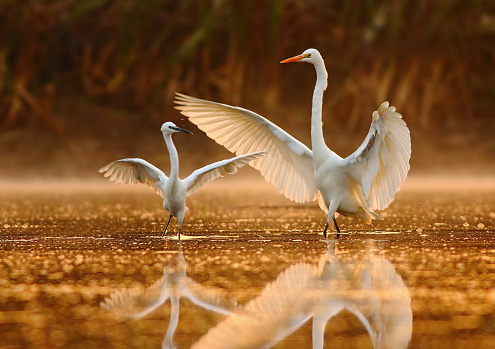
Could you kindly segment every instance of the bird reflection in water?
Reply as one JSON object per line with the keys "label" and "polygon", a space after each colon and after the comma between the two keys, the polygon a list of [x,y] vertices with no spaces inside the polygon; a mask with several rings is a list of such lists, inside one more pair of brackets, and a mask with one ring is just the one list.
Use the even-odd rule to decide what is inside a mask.
{"label": "bird reflection in water", "polygon": [[226,315],[230,314],[229,309],[236,307],[236,302],[228,297],[224,291],[218,288],[203,286],[193,280],[186,275],[187,263],[184,258],[182,251],[182,246],[179,247],[178,258],[163,268],[163,276],[151,286],[146,288],[126,288],[114,292],[100,304],[102,308],[129,318],[139,319],[150,313],[162,305],[169,299],[171,304],[171,312],[169,324],[162,344],[162,348],[176,348],[173,342],[173,337],[178,325],[179,317],[179,301],[181,297],[187,298],[192,302],[197,305],[211,311]]}
{"label": "bird reflection in water", "polygon": [[213,328],[196,343],[191,348],[269,348],[281,341],[313,317],[313,348],[323,348],[325,328],[329,320],[343,310],[349,311],[359,319],[366,329],[375,348],[406,348],[411,338],[412,330],[412,317],[411,302],[408,290],[402,279],[390,262],[382,256],[373,253],[370,246],[360,253],[353,251],[340,251],[329,242],[328,251],[320,257],[319,266],[307,263],[300,263],[293,265],[282,272],[275,281],[267,285],[259,296],[247,303],[241,311],[237,311]]}
{"label": "bird reflection in water", "polygon": [[144,289],[125,289],[114,292],[100,305],[106,310],[118,312],[130,318],[142,318],[163,304],[170,298],[172,316],[161,348],[173,348],[173,337],[179,320],[179,299],[184,296],[203,308],[228,316],[202,337],[191,348],[213,349],[230,348],[270,348],[283,340],[313,317],[312,338],[313,348],[323,348],[325,329],[329,320],[345,309],[356,316],[367,330],[375,349],[399,349],[408,347],[412,332],[412,318],[411,301],[407,287],[393,266],[384,256],[374,253],[371,242],[365,249],[350,249],[340,248],[341,243],[329,240],[327,250],[320,258],[319,264],[297,263],[280,273],[276,280],[266,286],[259,295],[240,308],[236,308],[236,302],[220,289],[202,286],[186,276],[187,264],[180,248],[177,260],[163,268],[164,276],[153,285]]}

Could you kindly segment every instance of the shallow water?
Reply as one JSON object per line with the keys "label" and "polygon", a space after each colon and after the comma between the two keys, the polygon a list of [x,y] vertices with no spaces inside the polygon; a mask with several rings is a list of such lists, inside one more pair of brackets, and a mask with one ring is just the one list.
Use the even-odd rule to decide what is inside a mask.
{"label": "shallow water", "polygon": [[176,219],[172,220],[167,238],[160,237],[169,215],[161,207],[161,199],[147,188],[96,183],[1,183],[0,199],[0,348],[155,348],[176,346],[180,348],[310,348],[313,342],[326,347],[349,348],[409,348],[495,348],[495,186],[479,182],[435,181],[411,178],[388,210],[381,212],[385,220],[368,225],[343,217],[337,218],[343,233],[339,240],[324,240],[321,233],[325,217],[316,205],[297,205],[283,198],[269,185],[256,181],[247,184],[223,179],[209,185],[190,198],[182,238],[178,242]]}

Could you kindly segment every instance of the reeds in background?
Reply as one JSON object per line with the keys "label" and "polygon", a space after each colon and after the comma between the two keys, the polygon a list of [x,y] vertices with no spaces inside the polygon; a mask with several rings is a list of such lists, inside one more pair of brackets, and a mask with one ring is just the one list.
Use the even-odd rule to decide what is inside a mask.
{"label": "reeds in background", "polygon": [[408,124],[419,129],[432,130],[444,127],[463,130],[468,119],[471,125],[487,132],[494,129],[492,120],[495,107],[495,2],[487,0],[422,0],[414,1],[384,0],[380,1],[364,0],[336,1],[332,0],[245,0],[174,1],[168,0],[89,0],[29,1],[1,0],[0,5],[0,130],[22,129],[27,125],[40,123],[63,134],[64,128],[57,115],[58,106],[66,100],[79,100],[79,106],[94,105],[119,112],[123,111],[141,119],[163,119],[162,114],[171,109],[174,92],[178,91],[201,97],[269,111],[270,119],[281,124],[308,117],[314,74],[309,66],[303,69],[278,65],[279,61],[311,47],[319,49],[325,59],[330,78],[324,106],[325,119],[344,130],[367,129],[360,120],[387,99],[406,116]]}

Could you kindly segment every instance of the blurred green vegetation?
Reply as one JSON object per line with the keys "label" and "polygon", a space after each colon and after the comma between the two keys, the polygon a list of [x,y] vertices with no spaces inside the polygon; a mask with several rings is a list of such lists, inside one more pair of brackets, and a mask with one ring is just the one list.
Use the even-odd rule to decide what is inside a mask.
{"label": "blurred green vegetation", "polygon": [[0,0],[0,130],[19,129],[32,122],[40,122],[62,133],[65,127],[57,117],[57,106],[65,99],[72,99],[118,111],[133,112],[137,118],[156,118],[171,110],[174,92],[178,91],[200,97],[249,107],[258,106],[272,120],[308,117],[315,77],[312,69],[281,65],[279,61],[311,47],[319,49],[325,59],[329,77],[329,86],[325,98],[325,119],[351,130],[370,126],[359,121],[387,99],[406,117],[409,125],[427,129],[436,126],[462,127],[468,118],[484,125],[492,119],[495,106],[495,2],[491,0],[350,0],[346,1],[326,0],[230,0],[145,0],[34,0],[16,1]]}

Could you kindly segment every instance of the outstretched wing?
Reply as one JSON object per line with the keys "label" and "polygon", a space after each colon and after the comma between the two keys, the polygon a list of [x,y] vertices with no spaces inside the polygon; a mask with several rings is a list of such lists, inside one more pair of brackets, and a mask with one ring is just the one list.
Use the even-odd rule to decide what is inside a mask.
{"label": "outstretched wing", "polygon": [[365,140],[355,152],[343,160],[343,166],[347,168],[349,173],[354,180],[361,184],[363,192],[369,206],[373,209],[381,210],[387,207],[392,201],[405,179],[410,168],[409,162],[411,155],[411,140],[409,130],[401,115],[395,111],[395,107],[389,106],[389,102],[383,102],[377,111],[373,112],[371,127]]}
{"label": "outstretched wing", "polygon": [[214,348],[218,349],[243,348],[271,348],[295,331],[310,319],[313,314],[313,305],[314,301],[311,297],[319,269],[307,263],[299,263],[288,268],[279,275],[275,281],[267,285],[259,296],[247,303],[244,309],[235,312],[212,328],[196,343],[191,346],[192,349]]}
{"label": "outstretched wing", "polygon": [[[369,294],[374,288],[379,301],[375,304],[363,304],[364,306],[359,309],[362,315],[370,325],[364,324],[366,328],[370,328],[375,335],[371,337],[375,348],[407,348],[411,339],[413,324],[413,317],[411,305],[411,298],[408,289],[401,276],[397,272],[392,263],[381,255],[372,255],[369,261],[368,270],[369,278],[364,286],[363,291]],[[372,310],[371,314],[368,310]]]}
{"label": "outstretched wing", "polygon": [[184,287],[182,297],[187,297],[190,301],[199,306],[211,311],[226,315],[230,315],[237,306],[237,302],[232,298],[229,295],[224,289],[220,288],[202,285],[187,277],[187,287]]}
{"label": "outstretched wing", "polygon": [[166,182],[168,178],[163,172],[153,165],[142,159],[136,158],[127,158],[114,161],[100,168],[99,172],[104,174],[104,177],[109,177],[109,180],[118,183],[128,184],[131,183],[143,183],[150,187],[161,196],[164,197],[161,188]]}
{"label": "outstretched wing", "polygon": [[248,163],[268,153],[265,152],[257,152],[250,154],[244,155],[225,160],[219,161],[196,170],[189,176],[183,180],[183,182],[187,189],[187,196],[191,195],[198,190],[205,184],[217,178],[237,172],[238,169]]}
{"label": "outstretched wing", "polygon": [[163,287],[164,283],[167,280],[163,277],[149,287],[144,289],[132,288],[125,288],[115,291],[103,301],[100,304],[101,307],[109,311],[119,313],[130,318],[141,318],[154,310],[163,304],[171,295],[170,289]]}
{"label": "outstretched wing", "polygon": [[204,100],[177,93],[175,103],[178,110],[216,142],[226,147],[229,151],[234,152],[238,155],[242,155],[257,151],[266,151],[270,153],[252,162],[251,166],[260,171],[264,178],[276,186],[278,191],[293,201],[300,203],[312,201],[317,198],[318,190],[315,183],[313,164],[313,153],[309,148],[276,125],[263,117],[249,110]]}

